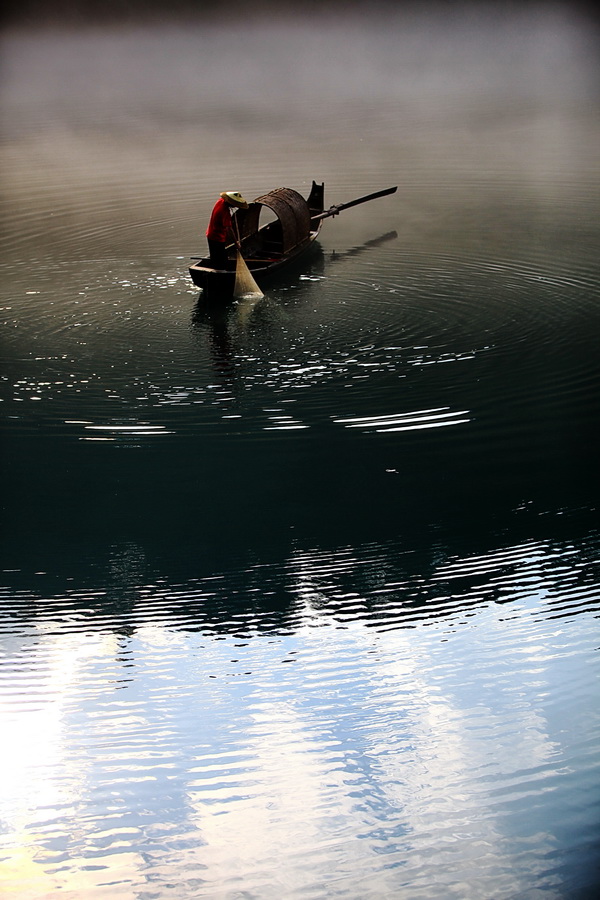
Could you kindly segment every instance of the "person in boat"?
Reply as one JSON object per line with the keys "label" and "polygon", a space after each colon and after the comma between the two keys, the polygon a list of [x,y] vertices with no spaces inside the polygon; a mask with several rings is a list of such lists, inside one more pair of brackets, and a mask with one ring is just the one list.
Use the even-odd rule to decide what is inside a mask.
{"label": "person in boat", "polygon": [[237,242],[237,236],[233,228],[233,223],[231,213],[231,208],[248,208],[248,203],[238,191],[227,191],[221,193],[212,211],[206,234],[209,249],[210,261],[213,268],[218,269],[227,269],[227,258],[226,245],[233,240]]}

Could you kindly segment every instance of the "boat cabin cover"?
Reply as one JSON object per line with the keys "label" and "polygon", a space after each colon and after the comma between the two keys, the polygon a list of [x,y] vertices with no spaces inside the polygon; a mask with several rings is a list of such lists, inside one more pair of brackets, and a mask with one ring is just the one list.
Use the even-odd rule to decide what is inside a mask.
{"label": "boat cabin cover", "polygon": [[277,220],[269,225],[268,230],[269,242],[273,244],[273,249],[285,255],[289,253],[302,244],[309,238],[311,231],[311,218],[323,210],[323,186],[314,184],[308,200],[291,188],[278,188],[254,200],[247,209],[236,209],[235,219],[242,245],[256,234],[260,226],[259,222],[262,209],[266,207],[277,216]]}

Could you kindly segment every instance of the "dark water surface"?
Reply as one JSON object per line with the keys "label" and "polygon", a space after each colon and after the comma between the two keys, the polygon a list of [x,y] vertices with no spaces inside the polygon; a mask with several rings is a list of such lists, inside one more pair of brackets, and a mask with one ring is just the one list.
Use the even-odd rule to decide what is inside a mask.
{"label": "dark water surface", "polygon": [[[550,6],[522,12],[410,13],[337,22],[275,19],[203,26],[3,33],[2,366],[3,519],[1,628],[0,887],[19,898],[400,898],[410,900],[591,897],[599,875],[598,563],[599,267],[597,46],[593,26],[576,7]],[[326,206],[397,184],[399,193],[327,220],[317,249],[259,301],[209,308],[187,277],[189,257],[203,252],[206,221],[218,191],[235,188],[251,198],[280,185],[308,192],[312,179],[325,182]]]}

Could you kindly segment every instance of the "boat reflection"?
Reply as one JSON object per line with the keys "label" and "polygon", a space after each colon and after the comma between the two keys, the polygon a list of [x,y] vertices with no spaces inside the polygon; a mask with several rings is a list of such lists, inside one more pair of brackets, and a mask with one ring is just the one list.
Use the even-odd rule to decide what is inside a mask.
{"label": "boat reflection", "polygon": [[398,233],[394,229],[376,238],[372,239],[360,245],[358,245],[346,251],[332,251],[329,262],[340,261],[350,257],[355,257],[369,250],[373,249],[398,238]]}

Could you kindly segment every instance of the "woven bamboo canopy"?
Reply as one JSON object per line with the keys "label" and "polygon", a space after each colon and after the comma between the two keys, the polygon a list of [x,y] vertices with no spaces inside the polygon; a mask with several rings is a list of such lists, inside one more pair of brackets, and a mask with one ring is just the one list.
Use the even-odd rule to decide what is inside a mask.
{"label": "woven bamboo canopy", "polygon": [[286,253],[308,239],[311,228],[311,214],[307,201],[297,192],[290,188],[278,188],[254,200],[247,209],[238,209],[235,217],[242,241],[256,233],[259,227],[259,220],[263,207],[270,209],[277,216],[281,229],[282,253]]}

